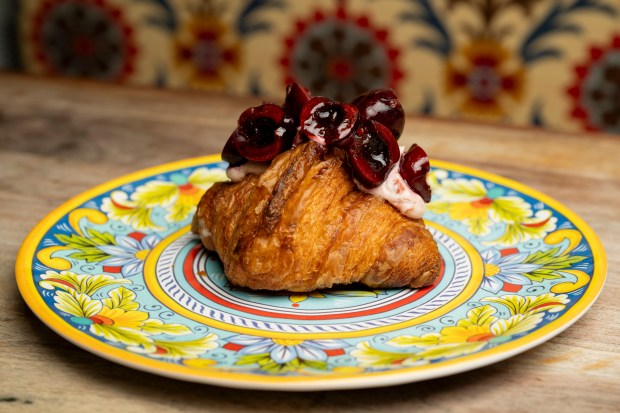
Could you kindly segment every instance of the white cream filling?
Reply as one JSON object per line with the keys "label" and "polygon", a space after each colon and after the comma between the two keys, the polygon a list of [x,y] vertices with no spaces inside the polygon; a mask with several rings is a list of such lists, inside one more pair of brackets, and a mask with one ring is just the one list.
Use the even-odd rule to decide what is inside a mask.
{"label": "white cream filling", "polygon": [[266,162],[256,162],[250,161],[240,165],[232,167],[230,165],[226,170],[226,174],[228,178],[233,182],[239,182],[244,179],[246,175],[250,174],[259,175],[261,174],[269,167],[270,163]]}
{"label": "white cream filling", "polygon": [[[367,188],[354,179],[359,190],[371,194],[387,201],[397,209],[404,215],[410,218],[415,219],[421,218],[425,211],[425,204],[421,196],[412,190],[404,180],[399,172],[400,160],[392,168],[388,174],[384,182],[378,186],[373,188]],[[251,174],[260,175],[267,169],[270,163],[264,162],[254,162],[250,161],[238,166],[227,168],[226,173],[227,177],[233,182],[239,182],[244,179],[246,175]],[[405,147],[401,147],[402,152]]]}
{"label": "white cream filling", "polygon": [[399,172],[399,161],[392,168],[388,174],[384,182],[378,186],[373,188],[366,188],[355,179],[356,186],[362,191],[373,195],[383,199],[390,203],[404,215],[410,218],[415,219],[421,218],[425,211],[425,203],[421,196],[412,190],[404,180]]}

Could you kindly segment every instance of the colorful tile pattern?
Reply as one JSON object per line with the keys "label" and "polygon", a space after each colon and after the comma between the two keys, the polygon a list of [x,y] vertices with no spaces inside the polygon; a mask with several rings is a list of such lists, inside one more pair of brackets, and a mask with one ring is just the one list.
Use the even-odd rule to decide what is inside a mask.
{"label": "colorful tile pattern", "polygon": [[389,87],[395,89],[408,113],[522,125],[534,125],[567,131],[603,131],[620,134],[620,3],[616,0],[328,0],[305,2],[289,0],[23,0],[2,2],[0,65],[13,69],[21,67],[32,74],[87,77],[106,81],[177,88],[195,88],[239,94],[249,93],[280,100],[286,83],[294,78],[317,94],[347,100],[368,88]]}

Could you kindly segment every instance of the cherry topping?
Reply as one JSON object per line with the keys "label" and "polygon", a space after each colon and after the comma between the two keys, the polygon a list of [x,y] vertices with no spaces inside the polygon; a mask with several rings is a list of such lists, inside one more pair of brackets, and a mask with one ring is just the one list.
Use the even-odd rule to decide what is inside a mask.
{"label": "cherry topping", "polygon": [[264,104],[259,106],[248,108],[241,115],[238,121],[238,126],[230,138],[233,142],[240,156],[252,161],[268,161],[284,150],[288,149],[291,145],[296,129],[291,118],[286,117],[284,111],[280,106],[273,104]]}
{"label": "cherry topping", "polygon": [[[283,135],[282,133],[283,144],[281,152],[289,149],[293,146],[295,139],[298,134],[298,129],[295,120],[287,115],[286,114],[280,126],[283,128]],[[281,129],[277,134],[282,132]]]}
{"label": "cherry topping", "polygon": [[404,111],[397,97],[391,89],[380,89],[367,92],[359,96],[353,100],[352,104],[358,108],[361,120],[373,120],[381,123],[390,129],[397,141],[403,131],[405,122]]}
{"label": "cherry topping", "polygon": [[413,144],[403,156],[400,163],[399,173],[412,190],[422,197],[423,201],[427,203],[431,201],[431,190],[426,181],[426,177],[430,169],[430,165],[428,156],[422,148],[416,144]]}
{"label": "cherry topping", "polygon": [[360,185],[370,188],[380,185],[400,159],[399,173],[408,186],[427,203],[431,201],[431,189],[425,179],[430,169],[428,156],[424,150],[415,144],[401,157],[397,141],[404,128],[404,111],[393,91],[388,89],[380,89],[367,92],[359,96],[350,104],[333,101],[325,97],[312,97],[308,90],[297,83],[288,84],[285,100],[282,106],[268,103],[246,109],[239,118],[237,126],[223,148],[222,158],[234,167],[248,161],[262,162],[270,161],[278,154],[310,139],[324,146],[336,146],[337,155],[344,153],[348,164],[354,177]]}
{"label": "cherry topping", "polygon": [[229,138],[226,143],[222,151],[222,159],[227,162],[232,166],[236,166],[243,163],[247,160],[240,155],[236,147],[235,140],[236,142],[236,129]]}
{"label": "cherry topping", "polygon": [[300,117],[300,124],[303,131],[308,138],[324,145],[342,145],[349,136],[357,121],[359,115],[356,107],[345,103],[336,102],[324,97],[313,97],[303,106]]}
{"label": "cherry topping", "polygon": [[307,101],[310,100],[311,96],[310,92],[306,89],[302,87],[299,83],[295,82],[287,85],[286,96],[284,101],[283,108],[286,114],[297,122],[299,119],[302,109],[302,108]]}
{"label": "cherry topping", "polygon": [[389,129],[379,122],[373,121],[367,121],[358,126],[353,133],[346,150],[348,162],[351,167],[354,177],[363,185],[370,188],[380,185],[385,179],[387,175],[395,163],[399,161],[400,151],[396,140]]}

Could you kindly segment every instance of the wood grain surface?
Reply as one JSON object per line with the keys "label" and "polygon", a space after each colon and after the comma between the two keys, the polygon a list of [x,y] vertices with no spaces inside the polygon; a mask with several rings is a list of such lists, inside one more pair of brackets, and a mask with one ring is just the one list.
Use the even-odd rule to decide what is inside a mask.
{"label": "wood grain surface", "polygon": [[0,73],[0,412],[356,412],[360,411],[381,412],[620,412],[620,218],[620,136],[560,134],[531,129],[518,129],[434,119],[408,118],[402,143],[419,142],[432,157],[486,170],[521,182],[555,198],[582,217],[600,237],[607,252],[609,269],[606,285],[592,309],[565,332],[538,347],[500,363],[449,377],[390,387],[357,390],[298,393],[247,391],[188,383],[137,371],[101,359],[67,342],[39,321],[25,304],[16,287],[14,265],[20,243],[37,222],[65,200],[103,182],[146,167],[180,159],[219,152],[242,110],[259,100],[232,98],[206,93],[135,89],[76,81],[36,79]]}

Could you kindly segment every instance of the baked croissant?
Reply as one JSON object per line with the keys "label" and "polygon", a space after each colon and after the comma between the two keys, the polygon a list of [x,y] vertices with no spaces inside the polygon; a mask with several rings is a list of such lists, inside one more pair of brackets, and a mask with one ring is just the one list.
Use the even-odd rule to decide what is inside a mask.
{"label": "baked croissant", "polygon": [[259,175],[247,175],[238,183],[224,182],[216,183],[202,197],[192,223],[192,231],[198,234],[207,249],[217,252],[223,264],[226,275],[232,284],[253,289],[306,292],[339,284],[362,283],[373,288],[411,287],[416,288],[432,284],[440,272],[441,258],[436,243],[422,220],[407,218],[384,200],[361,191],[357,188],[341,159],[331,153],[322,145],[310,141],[283,153],[276,157],[266,171]]}

